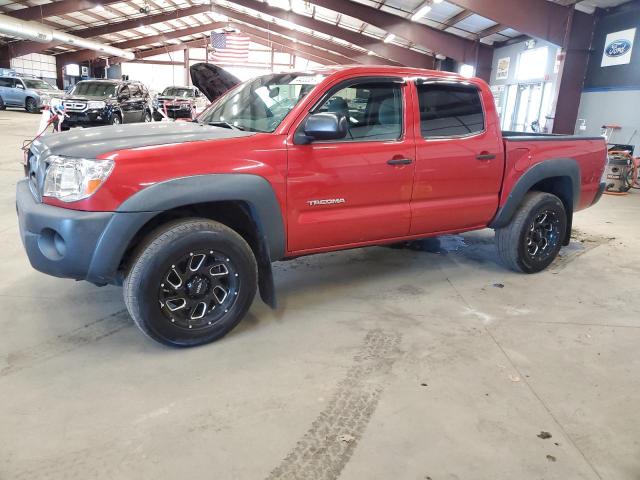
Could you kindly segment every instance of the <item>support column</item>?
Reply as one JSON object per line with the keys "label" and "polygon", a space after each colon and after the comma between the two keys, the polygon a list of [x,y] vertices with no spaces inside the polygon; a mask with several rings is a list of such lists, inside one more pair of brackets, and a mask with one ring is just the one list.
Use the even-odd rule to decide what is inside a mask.
{"label": "support column", "polygon": [[184,72],[184,84],[185,86],[189,86],[190,82],[190,73],[189,69],[190,57],[190,50],[189,48],[185,48],[183,52]]}
{"label": "support column", "polygon": [[553,133],[564,134],[574,134],[581,96],[586,74],[595,24],[595,15],[588,15],[574,10],[570,17],[562,51],[563,58],[560,66],[557,93],[555,104],[555,116],[553,124]]}
{"label": "support column", "polygon": [[5,68],[9,69],[10,67],[10,54],[9,49],[7,46],[0,48],[0,68]]}
{"label": "support column", "polygon": [[63,63],[58,56],[55,57],[56,61],[56,83],[58,88],[62,90],[64,89],[64,65]]}

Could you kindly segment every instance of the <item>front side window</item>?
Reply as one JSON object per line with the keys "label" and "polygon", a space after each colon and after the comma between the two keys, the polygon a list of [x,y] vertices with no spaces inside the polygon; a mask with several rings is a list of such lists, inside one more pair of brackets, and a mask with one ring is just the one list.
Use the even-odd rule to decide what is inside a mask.
{"label": "front side window", "polygon": [[345,116],[348,120],[348,134],[342,141],[397,140],[402,136],[402,90],[400,84],[391,82],[369,83],[363,82],[342,89],[331,95],[314,113],[325,112],[334,112]]}
{"label": "front side window", "polygon": [[13,79],[5,78],[0,78],[0,87],[8,87],[10,88],[14,86],[14,82]]}
{"label": "front side window", "polygon": [[137,98],[142,96],[142,94],[141,90],[137,85],[133,84],[129,86],[130,90],[131,97],[133,97]]}
{"label": "front side window", "polygon": [[482,132],[484,128],[484,116],[479,91],[475,86],[462,84],[426,82],[417,85],[421,125],[421,133],[424,138],[464,136]]}
{"label": "front side window", "polygon": [[301,99],[305,96],[319,83],[325,78],[321,75],[308,75],[300,73],[285,73],[261,76],[243,83],[221,97],[199,118],[200,122],[216,126],[259,132],[273,132]]}

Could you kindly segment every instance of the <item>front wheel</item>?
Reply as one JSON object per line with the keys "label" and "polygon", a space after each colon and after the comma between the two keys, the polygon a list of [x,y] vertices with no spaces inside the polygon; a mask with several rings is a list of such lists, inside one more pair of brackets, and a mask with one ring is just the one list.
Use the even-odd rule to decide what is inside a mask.
{"label": "front wheel", "polygon": [[122,120],[119,114],[115,113],[112,116],[111,121],[111,125],[118,125],[122,124]]}
{"label": "front wheel", "polygon": [[151,122],[152,120],[152,116],[150,111],[145,111],[144,117],[143,120],[146,124],[146,122]]}
{"label": "front wheel", "polygon": [[124,298],[129,312],[138,327],[152,339],[170,346],[187,347],[205,344],[221,338],[233,329],[243,318],[251,305],[257,289],[257,264],[251,248],[239,234],[222,224],[206,219],[188,219],[169,224],[152,234],[148,242],[137,257],[124,283]]}
{"label": "front wheel", "polygon": [[496,229],[496,244],[500,258],[506,266],[513,270],[528,273],[535,273],[545,269],[551,264],[558,254],[567,228],[567,218],[565,209],[561,200],[553,194],[538,192],[529,192],[526,196],[509,224],[503,228]]}
{"label": "front wheel", "polygon": [[0,110],[6,110],[6,105],[3,100],[1,96],[0,98]]}

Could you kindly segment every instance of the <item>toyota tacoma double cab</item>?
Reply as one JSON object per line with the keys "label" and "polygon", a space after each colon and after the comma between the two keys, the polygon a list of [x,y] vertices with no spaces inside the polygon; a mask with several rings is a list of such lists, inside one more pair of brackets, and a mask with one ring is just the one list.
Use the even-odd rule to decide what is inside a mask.
{"label": "toyota tacoma double cab", "polygon": [[219,98],[194,122],[157,123],[100,127],[87,132],[52,133],[36,140],[25,156],[25,179],[17,184],[17,206],[22,240],[33,268],[55,276],[123,286],[125,303],[136,325],[152,339],[173,346],[192,346],[214,341],[232,330],[247,312],[258,289],[266,304],[275,306],[276,299],[271,262],[322,252],[393,243],[490,227],[495,229],[499,257],[513,270],[533,274],[547,267],[570,238],[573,213],[597,203],[605,185],[601,180],[606,160],[605,139],[501,132],[494,101],[487,83],[444,72],[398,67],[338,66],[316,71],[270,74],[241,83]]}

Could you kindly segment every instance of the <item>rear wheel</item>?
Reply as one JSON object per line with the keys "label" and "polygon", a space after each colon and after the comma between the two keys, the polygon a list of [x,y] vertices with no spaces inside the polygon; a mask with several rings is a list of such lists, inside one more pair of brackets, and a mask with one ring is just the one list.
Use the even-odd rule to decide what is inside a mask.
{"label": "rear wheel", "polygon": [[152,116],[150,111],[145,111],[144,118],[144,122],[151,122],[152,120]]}
{"label": "rear wheel", "polygon": [[504,264],[513,270],[528,273],[536,273],[548,267],[556,257],[561,247],[567,226],[567,220],[564,206],[559,198],[551,194],[540,192],[529,192],[526,196],[509,224],[505,228],[496,229],[496,243],[499,255]]}
{"label": "rear wheel", "polygon": [[37,101],[34,98],[28,97],[25,102],[25,108],[27,112],[32,113],[39,113],[40,109],[39,109]]}
{"label": "rear wheel", "polygon": [[114,113],[112,116],[111,121],[111,125],[118,125],[122,124],[122,120],[118,113]]}
{"label": "rear wheel", "polygon": [[6,105],[3,100],[1,96],[0,98],[0,110],[6,110]]}
{"label": "rear wheel", "polygon": [[204,219],[189,219],[169,224],[152,235],[149,242],[136,259],[124,283],[124,298],[129,312],[136,324],[146,335],[159,342],[170,346],[187,347],[209,343],[223,337],[242,320],[250,306],[257,290],[257,266],[251,248],[239,234],[222,224]]}

